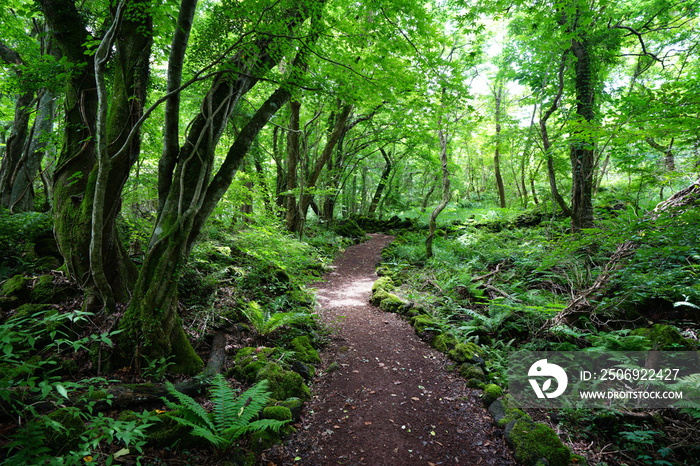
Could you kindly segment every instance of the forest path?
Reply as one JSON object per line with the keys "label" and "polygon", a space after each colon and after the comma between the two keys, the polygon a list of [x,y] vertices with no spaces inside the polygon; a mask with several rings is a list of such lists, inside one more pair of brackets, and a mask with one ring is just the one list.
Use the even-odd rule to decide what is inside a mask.
{"label": "forest path", "polygon": [[395,314],[386,313],[369,304],[372,284],[377,278],[375,267],[380,260],[380,251],[394,239],[385,235],[373,235],[370,241],[350,247],[334,264],[335,268],[318,287],[319,315],[325,323],[335,329],[331,343],[322,354],[324,369],[335,362],[340,369],[321,372],[311,387],[315,397],[305,406],[299,430],[284,445],[268,452],[266,464],[323,466],[328,465],[386,465],[390,466],[435,465],[507,465],[516,464],[502,434],[482,405],[478,391],[466,388],[464,380],[446,371],[447,358],[418,339],[410,325]]}

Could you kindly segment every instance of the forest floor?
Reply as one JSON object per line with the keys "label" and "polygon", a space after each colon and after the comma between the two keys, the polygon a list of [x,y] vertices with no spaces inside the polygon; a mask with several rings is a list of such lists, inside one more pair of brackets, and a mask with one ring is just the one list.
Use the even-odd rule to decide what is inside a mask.
{"label": "forest floor", "polygon": [[265,454],[263,463],[282,465],[441,465],[515,465],[510,448],[482,404],[479,391],[466,388],[464,380],[447,370],[447,358],[420,340],[408,323],[395,314],[386,313],[369,304],[372,285],[377,278],[375,271],[381,252],[392,240],[391,236],[376,234],[367,242],[350,247],[334,264],[334,268],[317,287],[320,319],[333,329],[330,343],[322,354],[324,371],[320,371],[313,384],[314,397],[305,407],[298,430],[284,445],[274,447]]}

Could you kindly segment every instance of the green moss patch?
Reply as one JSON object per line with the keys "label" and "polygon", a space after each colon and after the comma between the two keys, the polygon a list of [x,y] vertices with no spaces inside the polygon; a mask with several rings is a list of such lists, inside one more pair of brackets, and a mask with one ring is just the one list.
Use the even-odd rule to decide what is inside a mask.
{"label": "green moss patch", "polygon": [[449,357],[456,362],[463,363],[475,363],[480,362],[482,351],[477,345],[471,342],[464,343],[458,343],[453,349],[448,352]]}
{"label": "green moss patch", "polygon": [[515,422],[507,437],[514,447],[514,455],[517,461],[526,466],[532,465],[536,465],[541,459],[545,459],[550,466],[565,466],[569,465],[571,454],[570,450],[563,444],[555,432],[549,426],[539,423],[533,423],[522,419]]}
{"label": "green moss patch", "polygon": [[669,325],[655,324],[650,327],[636,329],[631,332],[632,335],[642,336],[650,340],[655,350],[691,350],[695,349],[691,343],[681,335],[677,328]]}
{"label": "green moss patch", "polygon": [[482,399],[485,405],[488,406],[498,399],[503,393],[502,388],[497,385],[493,384],[489,384],[484,387],[483,395],[482,393]]}
{"label": "green moss patch", "polygon": [[265,379],[269,382],[272,399],[283,400],[293,397],[304,399],[309,399],[311,395],[309,388],[305,384],[301,375],[293,371],[284,370],[278,363],[270,362],[265,365],[256,375],[256,382]]}
{"label": "green moss patch", "polygon": [[427,314],[421,314],[411,318],[411,323],[415,329],[416,333],[422,333],[429,329],[437,329],[439,326],[437,322],[433,318],[433,317]]}
{"label": "green moss patch", "polygon": [[309,337],[305,335],[303,336],[299,336],[293,339],[290,343],[290,349],[294,351],[296,359],[302,362],[310,364],[318,364],[322,361],[318,352],[312,345]]}
{"label": "green moss patch", "polygon": [[431,342],[431,346],[437,350],[443,353],[447,353],[458,345],[458,341],[455,337],[448,333],[442,333],[435,336]]}
{"label": "green moss patch", "polygon": [[408,304],[396,295],[391,293],[387,293],[387,296],[383,299],[381,301],[379,305],[380,309],[386,312],[390,312],[397,313],[401,312]]}

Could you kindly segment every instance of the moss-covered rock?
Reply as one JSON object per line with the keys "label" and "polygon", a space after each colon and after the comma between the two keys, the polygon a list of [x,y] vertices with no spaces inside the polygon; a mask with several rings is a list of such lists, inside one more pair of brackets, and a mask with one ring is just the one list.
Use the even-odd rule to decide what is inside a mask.
{"label": "moss-covered rock", "polygon": [[372,293],[380,290],[391,291],[395,289],[394,283],[391,277],[387,276],[382,276],[375,281],[372,287]]}
{"label": "moss-covered rock", "polygon": [[531,422],[532,420],[530,416],[522,410],[517,402],[513,399],[511,395],[504,395],[491,403],[488,407],[489,412],[500,427],[504,427],[509,424],[521,419]]}
{"label": "moss-covered rock", "polygon": [[476,389],[483,390],[486,384],[482,380],[474,379],[467,379],[466,383],[466,387]]}
{"label": "moss-covered rock", "polygon": [[351,219],[349,219],[338,222],[334,228],[334,231],[339,235],[348,238],[352,238],[356,240],[364,240],[367,236],[364,230],[359,226],[355,220]]}
{"label": "moss-covered rock", "polygon": [[287,421],[292,420],[293,416],[291,411],[288,407],[280,405],[274,405],[264,408],[262,414],[262,418],[267,419],[283,421]]}
{"label": "moss-covered rock", "polygon": [[8,297],[15,297],[21,300],[25,300],[29,298],[30,291],[29,284],[29,278],[21,274],[17,274],[4,282],[0,288],[0,295]]}
{"label": "moss-covered rock", "polygon": [[251,382],[255,380],[258,372],[268,363],[270,357],[277,353],[277,348],[255,347],[244,347],[238,351],[234,359],[234,364],[233,374],[235,378],[242,381]]}
{"label": "moss-covered rock", "polygon": [[379,306],[382,311],[389,312],[398,313],[402,311],[408,304],[399,297],[392,293],[388,293],[386,297],[382,299]]}
{"label": "moss-covered rock", "polygon": [[691,350],[695,349],[693,344],[682,336],[676,327],[662,324],[655,324],[650,327],[636,329],[631,332],[631,335],[643,336],[651,341],[654,350]]}
{"label": "moss-covered rock", "polygon": [[485,405],[489,406],[497,399],[503,394],[502,388],[497,385],[493,384],[487,384],[484,388],[482,395],[482,399]]}
{"label": "moss-covered rock", "polygon": [[270,448],[274,445],[282,442],[282,437],[279,433],[269,430],[255,432],[250,436],[249,443],[250,449],[256,453],[260,453]]}
{"label": "moss-covered rock", "polygon": [[290,410],[290,412],[294,421],[298,421],[300,418],[303,405],[303,401],[299,398],[295,397],[291,397],[287,399],[278,403],[279,406],[285,407]]}
{"label": "moss-covered rock", "polygon": [[411,323],[415,329],[416,333],[422,333],[429,329],[436,329],[440,326],[433,318],[433,317],[427,314],[421,314],[411,318]]}
{"label": "moss-covered rock", "polygon": [[475,363],[482,362],[481,358],[482,352],[481,348],[472,342],[466,342],[464,343],[458,343],[453,349],[448,352],[449,357],[456,362],[463,363]]}
{"label": "moss-covered rock", "polygon": [[379,289],[379,290],[372,292],[372,294],[370,298],[370,303],[375,306],[379,306],[382,300],[387,298],[391,295],[388,291],[383,289]]}
{"label": "moss-covered rock", "polygon": [[[80,441],[80,437],[86,430],[78,408],[70,407],[57,409],[46,416],[50,423],[43,425],[44,437],[44,444],[53,452],[63,452],[68,451],[77,447]],[[62,427],[58,430],[54,423],[59,423]]]}
{"label": "moss-covered rock", "polygon": [[30,293],[30,300],[35,303],[52,303],[54,300],[55,291],[56,287],[54,285],[54,277],[51,275],[41,275],[35,283],[33,288]]}
{"label": "moss-covered rock", "polygon": [[301,375],[293,371],[284,370],[280,365],[274,362],[269,362],[256,374],[256,382],[265,379],[269,381],[272,399],[283,400],[293,397],[303,399],[308,399],[312,396],[309,389],[306,385]]}
{"label": "moss-covered rock", "polygon": [[550,466],[568,466],[571,458],[571,452],[561,441],[555,432],[549,426],[539,423],[533,423],[522,419],[515,422],[507,435],[508,440],[512,443],[514,450],[514,455],[516,460],[525,466],[532,465],[536,465],[541,459],[545,459]]}
{"label": "moss-covered rock", "polygon": [[431,342],[431,346],[442,353],[446,353],[455,348],[459,341],[452,335],[448,333],[442,333],[435,336]]}
{"label": "moss-covered rock", "polygon": [[486,376],[483,370],[480,366],[473,364],[467,363],[463,363],[459,368],[459,373],[462,377],[466,379],[470,379],[485,380]]}
{"label": "moss-covered rock", "polygon": [[171,447],[175,446],[182,447],[193,445],[197,442],[196,438],[190,434],[191,428],[183,425],[172,418],[180,415],[178,411],[162,413],[156,415],[161,422],[157,422],[147,428],[147,440],[149,445],[159,447]]}
{"label": "moss-covered rock", "polygon": [[289,346],[295,353],[295,358],[302,362],[312,364],[318,364],[322,361],[316,349],[312,346],[310,338],[306,335],[296,337],[291,341]]}

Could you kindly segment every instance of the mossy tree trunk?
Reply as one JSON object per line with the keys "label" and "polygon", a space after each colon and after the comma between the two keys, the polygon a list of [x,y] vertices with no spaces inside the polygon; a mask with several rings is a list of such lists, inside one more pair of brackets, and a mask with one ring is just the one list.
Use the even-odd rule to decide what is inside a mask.
{"label": "mossy tree trunk", "polygon": [[[192,374],[201,369],[202,362],[193,349],[183,330],[177,311],[177,283],[195,240],[219,201],[224,195],[256,137],[269,120],[291,98],[291,90],[305,70],[308,47],[301,47],[284,82],[271,94],[241,129],[222,163],[214,175],[214,154],[224,128],[235,110],[239,101],[252,89],[262,76],[280,61],[282,56],[274,52],[282,49],[292,32],[305,21],[309,14],[320,14],[320,9],[310,10],[307,5],[279,15],[284,19],[285,34],[273,37],[267,36],[256,42],[256,53],[241,52],[231,63],[231,68],[214,81],[189,129],[185,142],[176,154],[164,154],[173,161],[160,165],[159,182],[161,206],[155,228],[129,305],[120,325],[125,332],[119,337],[122,349],[136,349],[136,355],[152,359],[171,357],[176,372]],[[309,42],[317,36],[313,33],[306,37]]]}
{"label": "mossy tree trunk", "polygon": [[[131,0],[125,7],[123,20],[114,42],[112,86],[106,117],[106,152],[109,162],[103,173],[100,208],[104,212],[100,219],[101,226],[93,228],[94,203],[98,176],[96,141],[96,124],[99,106],[93,56],[85,46],[89,31],[74,3],[68,0],[41,0],[40,5],[60,49],[75,68],[67,85],[65,106],[64,141],[54,174],[54,217],[56,238],[70,274],[89,294],[88,305],[106,302],[95,282],[95,264],[91,260],[89,252],[93,249],[99,250],[103,273],[116,302],[126,302],[130,295],[130,288],[136,277],[136,268],[129,258],[118,236],[115,222],[121,207],[121,195],[130,171],[139,154],[139,138],[135,137],[126,145],[126,139],[143,113],[142,105],[145,99],[152,34],[151,19],[146,13],[147,0]],[[101,235],[93,235],[98,229]]]}

